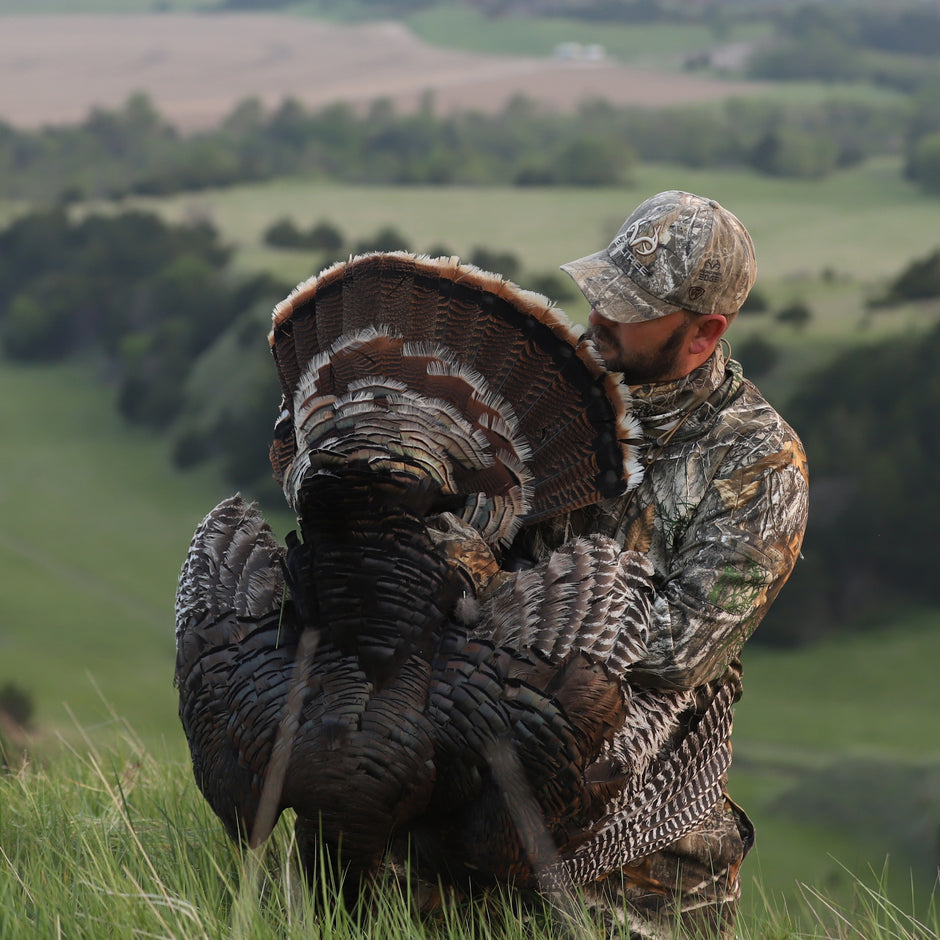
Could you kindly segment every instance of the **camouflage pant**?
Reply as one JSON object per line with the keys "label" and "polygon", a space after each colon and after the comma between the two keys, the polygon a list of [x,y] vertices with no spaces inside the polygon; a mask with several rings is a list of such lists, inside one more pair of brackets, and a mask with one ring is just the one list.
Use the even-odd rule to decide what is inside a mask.
{"label": "camouflage pant", "polygon": [[725,940],[732,937],[740,890],[740,865],[754,842],[753,825],[741,809],[725,797],[697,829],[666,848],[582,889],[587,904],[601,911],[610,928],[610,936],[632,940]]}
{"label": "camouflage pant", "polygon": [[[740,892],[740,866],[754,842],[753,827],[745,813],[725,797],[694,831],[662,850],[607,876],[603,880],[580,887],[579,892],[593,920],[602,922],[612,940],[731,940]],[[410,878],[403,860],[408,850],[401,845],[385,863],[384,874],[410,886],[409,893],[419,911],[434,916],[446,898],[458,903],[484,903],[495,900],[487,891],[465,893],[452,887],[446,889],[411,872]],[[524,891],[517,898],[530,916],[540,906],[539,899]],[[541,922],[537,914],[532,923]],[[495,899],[505,896],[497,891]]]}

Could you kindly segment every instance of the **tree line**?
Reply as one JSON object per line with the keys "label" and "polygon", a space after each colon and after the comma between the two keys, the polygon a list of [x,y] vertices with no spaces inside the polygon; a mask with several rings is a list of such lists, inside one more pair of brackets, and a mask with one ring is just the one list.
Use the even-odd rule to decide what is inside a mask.
{"label": "tree line", "polygon": [[[651,110],[589,101],[571,114],[550,113],[519,96],[497,113],[436,114],[431,92],[417,111],[400,113],[385,99],[364,110],[338,103],[314,111],[289,98],[270,110],[251,98],[240,103],[214,128],[191,134],[180,134],[144,94],[134,94],[118,109],[96,108],[79,124],[25,130],[0,122],[0,172],[5,196],[45,203],[180,192],[294,175],[361,183],[411,184],[608,185],[627,181],[637,161],[667,161],[694,167],[740,167],[782,177],[817,178],[878,153],[902,154],[907,176],[932,193],[940,193],[940,10],[920,3],[882,9],[863,3],[745,4],[723,0],[707,4],[623,0],[463,0],[490,15],[567,17],[601,23],[663,22],[708,24],[719,44],[730,22],[771,25],[772,35],[756,44],[739,75],[781,82],[804,81],[880,86],[902,94],[902,101],[868,100],[791,104],[752,100]],[[402,16],[439,0],[357,0],[361,15]],[[686,68],[721,71],[707,50],[687,56]],[[220,7],[260,8],[284,6],[276,0],[220,0]]]}
{"label": "tree line", "polygon": [[[266,456],[280,391],[264,340],[272,307],[292,287],[265,276],[235,276],[228,266],[229,252],[210,223],[169,225],[150,213],[134,212],[72,220],[62,209],[25,215],[0,233],[0,355],[15,361],[51,362],[79,356],[99,363],[114,385],[116,406],[127,421],[169,437],[175,462],[181,469],[214,459],[230,485],[277,499]],[[940,445],[933,428],[940,409],[940,326],[924,336],[901,338],[847,352],[804,382],[784,411],[805,441],[813,475],[813,509],[802,562],[757,636],[760,643],[801,643],[834,629],[855,625],[880,604],[940,602],[940,582],[932,575],[936,521],[940,516]],[[899,272],[879,303],[940,296],[940,267],[936,251]],[[475,260],[498,270],[514,260],[510,253],[491,251]],[[343,236],[324,220],[318,228]]]}
{"label": "tree line", "polygon": [[838,102],[793,106],[751,100],[659,110],[618,107],[599,101],[585,103],[572,114],[549,113],[522,96],[511,101],[498,113],[436,114],[431,94],[416,112],[400,113],[389,101],[379,101],[363,111],[341,103],[314,110],[290,99],[267,111],[257,100],[244,100],[215,128],[184,136],[162,117],[147,95],[135,94],[117,109],[95,109],[79,124],[22,131],[0,123],[0,170],[5,196],[47,205],[135,195],[160,195],[265,180],[288,175],[355,183],[444,185],[470,184],[595,186],[626,183],[638,161],[667,161],[691,167],[741,167],[776,176],[815,179],[876,154],[907,152],[910,173],[927,184],[940,179],[940,153],[934,166],[933,143],[940,133],[940,110],[932,98],[922,108],[904,109],[896,105]]}
{"label": "tree line", "polygon": [[906,336],[847,351],[805,382],[787,406],[786,415],[800,432],[809,456],[812,478],[810,520],[802,559],[773,612],[773,630],[766,640],[783,643],[804,643],[823,633],[848,625],[883,622],[886,615],[916,604],[940,602],[940,585],[935,575],[937,521],[940,517],[940,444],[934,429],[940,406],[940,382],[935,365],[940,354],[940,325],[921,336]]}

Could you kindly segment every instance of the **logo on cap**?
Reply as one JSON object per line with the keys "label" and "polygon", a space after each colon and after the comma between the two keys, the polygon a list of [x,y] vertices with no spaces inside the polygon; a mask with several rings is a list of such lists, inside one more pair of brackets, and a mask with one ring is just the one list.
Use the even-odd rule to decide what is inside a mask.
{"label": "logo on cap", "polygon": [[721,279],[721,264],[719,260],[709,261],[711,260],[705,260],[697,279],[714,283],[718,283]]}
{"label": "logo on cap", "polygon": [[653,225],[652,234],[639,235],[641,228],[645,228],[653,224],[650,219],[640,219],[631,224],[629,228],[618,235],[615,240],[617,248],[622,250],[624,245],[637,255],[652,255],[656,250],[659,244],[660,227]]}

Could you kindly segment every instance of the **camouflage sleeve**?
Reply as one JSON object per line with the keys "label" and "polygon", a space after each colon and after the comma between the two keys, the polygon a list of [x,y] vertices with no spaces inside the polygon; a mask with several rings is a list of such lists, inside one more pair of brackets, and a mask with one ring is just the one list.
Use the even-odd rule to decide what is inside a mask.
{"label": "camouflage sleeve", "polygon": [[807,518],[808,482],[805,457],[798,439],[786,440],[781,450],[715,477],[675,549],[654,600],[647,653],[630,674],[640,684],[679,689],[691,689],[719,677],[753,632],[789,576],[798,557]]}

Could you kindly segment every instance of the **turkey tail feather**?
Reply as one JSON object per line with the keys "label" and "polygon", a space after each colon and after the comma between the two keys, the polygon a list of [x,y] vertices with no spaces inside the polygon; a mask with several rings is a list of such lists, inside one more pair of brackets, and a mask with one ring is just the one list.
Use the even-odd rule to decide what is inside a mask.
{"label": "turkey tail feather", "polygon": [[[535,521],[619,494],[636,485],[640,472],[627,441],[635,434],[621,389],[561,312],[542,296],[523,290],[500,277],[448,258],[430,259],[399,252],[363,255],[335,265],[301,285],[275,308],[270,342],[285,398],[271,450],[273,473],[283,484],[296,469],[292,465],[303,451],[316,451],[321,443],[308,426],[300,436],[298,391],[304,389],[303,397],[351,394],[352,383],[367,376],[400,381],[408,392],[449,403],[489,440],[492,459],[514,465],[509,475],[519,475],[518,465],[524,464],[535,483],[516,522]],[[487,537],[494,542],[505,541],[513,532],[504,525]],[[387,396],[378,396],[373,407],[386,408]],[[487,498],[499,495],[483,487]],[[501,477],[489,475],[499,488]],[[514,431],[508,439],[500,428]]]}

